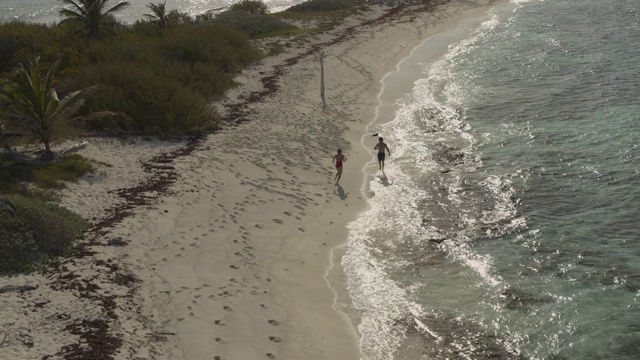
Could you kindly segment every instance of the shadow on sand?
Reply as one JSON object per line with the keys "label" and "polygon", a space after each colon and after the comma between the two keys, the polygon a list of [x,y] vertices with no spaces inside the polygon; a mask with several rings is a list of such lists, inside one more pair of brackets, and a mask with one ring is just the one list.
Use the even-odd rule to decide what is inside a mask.
{"label": "shadow on sand", "polygon": [[389,180],[384,172],[382,172],[382,174],[379,178],[380,181],[382,185],[386,187],[392,184],[389,181]]}
{"label": "shadow on sand", "polygon": [[346,193],[342,187],[338,185],[336,189],[336,193],[340,198],[342,200],[346,200],[349,194],[350,193]]}

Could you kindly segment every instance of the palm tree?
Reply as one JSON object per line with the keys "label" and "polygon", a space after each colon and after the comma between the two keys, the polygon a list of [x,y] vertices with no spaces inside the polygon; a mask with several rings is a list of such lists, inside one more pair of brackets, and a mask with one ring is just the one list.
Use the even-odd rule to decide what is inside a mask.
{"label": "palm tree", "polygon": [[60,16],[65,17],[59,24],[70,23],[80,23],[87,29],[89,37],[94,40],[100,40],[100,29],[103,27],[110,30],[105,23],[112,13],[120,10],[129,5],[129,1],[122,1],[106,11],[106,5],[109,0],[59,0],[72,8],[62,8],[59,12]]}
{"label": "palm tree", "polygon": [[[72,116],[78,112],[84,103],[84,97],[98,86],[94,86],[70,93],[60,100],[54,88],[55,75],[57,70],[57,63],[43,76],[39,60],[37,59],[26,69],[23,65],[18,72],[17,79],[10,85],[4,87],[2,94],[3,100],[6,105],[5,109],[6,117],[17,126],[27,131],[44,145],[45,151],[41,157],[45,159],[51,159],[55,156],[51,150],[51,144],[55,130],[63,123],[73,120]],[[108,112],[91,114],[91,117],[108,115],[113,114]]]}
{"label": "palm tree", "polygon": [[167,24],[167,15],[165,6],[166,4],[166,0],[165,2],[156,4],[150,3],[146,6],[152,10],[152,14],[143,14],[147,17],[152,21],[158,23],[160,28],[165,28]]}

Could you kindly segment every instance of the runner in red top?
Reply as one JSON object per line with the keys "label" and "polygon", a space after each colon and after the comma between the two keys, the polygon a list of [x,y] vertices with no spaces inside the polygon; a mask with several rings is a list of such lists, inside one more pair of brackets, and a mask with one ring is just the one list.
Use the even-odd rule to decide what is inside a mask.
{"label": "runner in red top", "polygon": [[337,153],[333,158],[332,161],[333,163],[335,160],[335,166],[337,170],[337,174],[335,176],[334,180],[336,181],[335,185],[337,186],[339,185],[339,181],[341,177],[343,168],[343,162],[346,162],[347,158],[342,154],[342,150],[338,148]]}

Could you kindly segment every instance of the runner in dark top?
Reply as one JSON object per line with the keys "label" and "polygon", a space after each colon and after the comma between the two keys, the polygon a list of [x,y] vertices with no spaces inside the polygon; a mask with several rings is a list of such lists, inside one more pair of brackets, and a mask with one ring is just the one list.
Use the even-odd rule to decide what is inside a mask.
{"label": "runner in dark top", "polygon": [[379,136],[379,143],[375,145],[374,149],[378,150],[377,156],[379,165],[379,169],[384,171],[385,151],[385,149],[389,156],[391,156],[390,150],[387,144],[383,142],[383,138]]}

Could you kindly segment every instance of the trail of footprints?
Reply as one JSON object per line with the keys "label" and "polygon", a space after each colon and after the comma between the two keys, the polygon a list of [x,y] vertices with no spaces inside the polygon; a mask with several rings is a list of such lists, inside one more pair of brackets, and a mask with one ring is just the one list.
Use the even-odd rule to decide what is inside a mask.
{"label": "trail of footprints", "polygon": [[[220,346],[218,354],[213,359],[224,360],[225,347],[232,345],[224,327],[233,323],[240,314],[235,313],[235,307],[248,299],[265,314],[263,326],[267,327],[268,341],[276,345],[286,340],[278,335],[282,319],[273,316],[276,312],[269,307],[263,297],[269,291],[261,285],[271,281],[261,277],[257,264],[256,246],[260,247],[260,238],[253,231],[294,222],[302,222],[307,206],[315,206],[334,191],[329,184],[333,174],[330,164],[330,157],[322,160],[314,154],[325,154],[327,146],[338,147],[337,139],[328,139],[328,144],[306,138],[295,139],[286,137],[300,136],[306,132],[301,130],[290,133],[266,133],[260,144],[253,144],[240,137],[231,139],[234,143],[249,147],[256,147],[256,154],[247,155],[248,151],[235,151],[234,146],[221,146],[230,152],[235,152],[236,161],[251,163],[261,176],[249,176],[240,172],[236,166],[216,160],[212,152],[202,154],[201,162],[206,162],[211,168],[210,172],[198,171],[197,176],[190,179],[199,198],[206,196],[212,207],[210,225],[202,229],[195,225],[179,232],[179,239],[163,247],[174,248],[176,258],[189,251],[199,251],[203,241],[208,240],[220,233],[236,235],[226,240],[233,243],[231,252],[218,261],[231,273],[238,272],[236,276],[227,277],[222,284],[204,284],[195,288],[183,287],[175,292],[190,296],[191,302],[186,308],[189,316],[193,316],[199,303],[208,302],[215,306],[219,306],[212,324],[212,341]],[[221,203],[216,195],[224,191],[224,180],[216,181],[219,173],[233,174],[246,190],[240,195],[240,199],[231,205]],[[269,211],[274,203],[287,204],[280,213],[274,213],[270,223],[250,224],[246,222],[247,214],[263,211]],[[315,125],[308,116],[302,115],[295,121],[291,120],[286,126],[300,128],[314,126],[320,133],[334,133],[333,122],[321,122]],[[309,193],[305,188],[309,183],[304,181],[317,178],[328,179],[327,183],[315,184],[322,192]],[[298,143],[306,149],[285,149],[286,144]],[[269,157],[259,156],[266,147],[277,156]],[[269,348],[264,358],[277,359],[277,354]],[[208,182],[215,185],[198,189],[199,184]],[[264,191],[271,196],[258,195],[256,190]],[[295,161],[288,157],[288,153],[296,153]],[[301,227],[297,227],[302,234],[305,230]],[[194,168],[203,166],[194,163]],[[197,229],[200,235],[193,236]],[[299,169],[305,175],[301,178]],[[169,261],[165,257],[160,261]],[[216,237],[216,241],[224,241]]]}

